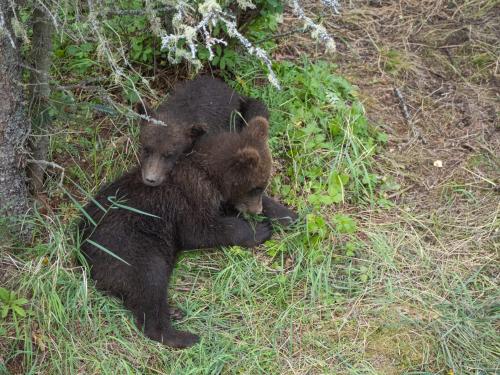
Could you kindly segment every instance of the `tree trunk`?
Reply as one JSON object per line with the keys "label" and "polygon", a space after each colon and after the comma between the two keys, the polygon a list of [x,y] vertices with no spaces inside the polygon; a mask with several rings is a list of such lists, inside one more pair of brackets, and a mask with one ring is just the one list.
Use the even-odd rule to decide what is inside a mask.
{"label": "tree trunk", "polygon": [[0,0],[0,13],[3,23],[0,28],[0,218],[4,217],[15,221],[16,225],[11,227],[23,239],[27,239],[28,232],[25,226],[21,226],[23,216],[29,209],[28,197],[23,159],[24,144],[30,129],[30,122],[27,120],[23,106],[23,89],[21,84],[20,49],[14,46],[14,35],[9,25],[12,14],[10,8],[11,0]]}
{"label": "tree trunk", "polygon": [[[48,104],[50,94],[49,77],[49,73],[51,62],[52,45],[51,41],[52,35],[52,26],[49,16],[43,8],[37,6],[33,12],[32,18],[33,22],[32,53],[31,58],[34,69],[31,73],[31,98],[30,113],[32,120],[32,132],[30,140],[32,159],[45,161],[48,155],[49,139],[48,134],[51,122]],[[34,195],[42,191],[44,179],[46,164],[31,162],[28,169],[28,174]]]}

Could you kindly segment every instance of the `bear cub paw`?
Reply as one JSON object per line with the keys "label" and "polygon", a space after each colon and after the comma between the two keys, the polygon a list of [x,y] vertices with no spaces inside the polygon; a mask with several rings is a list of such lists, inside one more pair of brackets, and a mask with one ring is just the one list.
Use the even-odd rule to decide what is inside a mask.
{"label": "bear cub paw", "polygon": [[182,349],[190,347],[194,345],[199,342],[200,338],[196,335],[186,331],[177,330],[173,328],[170,328],[161,332],[145,332],[146,336],[155,341],[157,341],[169,347],[178,349]]}
{"label": "bear cub paw", "polygon": [[254,225],[251,235],[247,239],[245,246],[251,248],[259,245],[270,239],[272,237],[273,229],[271,222],[267,221],[259,222]]}

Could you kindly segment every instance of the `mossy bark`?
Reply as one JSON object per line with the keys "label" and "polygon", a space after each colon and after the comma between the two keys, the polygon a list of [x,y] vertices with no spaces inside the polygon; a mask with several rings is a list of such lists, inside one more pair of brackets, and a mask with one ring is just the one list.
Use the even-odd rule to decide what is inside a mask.
{"label": "mossy bark", "polygon": [[30,111],[33,129],[30,140],[31,149],[33,162],[29,163],[28,174],[31,182],[31,186],[35,195],[43,190],[43,186],[46,164],[35,162],[38,160],[45,161],[48,155],[49,139],[49,131],[51,123],[48,104],[50,95],[49,76],[49,72],[51,64],[52,44],[51,40],[52,36],[52,25],[48,15],[44,9],[40,7],[35,7],[32,17],[33,23],[32,52],[31,58],[34,69],[31,72],[31,100]]}
{"label": "mossy bark", "polygon": [[[25,142],[30,130],[30,123],[25,114],[23,91],[21,84],[20,49],[15,44],[14,35],[8,24],[11,18],[10,0],[0,0],[0,10],[3,20],[3,26],[0,30],[0,220],[5,219],[22,219],[29,209],[29,204],[23,158]],[[26,239],[28,235],[26,226],[20,225],[21,221],[16,220],[17,225],[12,227],[21,238]]]}

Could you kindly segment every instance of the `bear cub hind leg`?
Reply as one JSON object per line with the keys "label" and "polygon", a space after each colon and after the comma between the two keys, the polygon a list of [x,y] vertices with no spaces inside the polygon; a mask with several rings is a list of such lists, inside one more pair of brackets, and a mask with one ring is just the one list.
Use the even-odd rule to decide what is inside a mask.
{"label": "bear cub hind leg", "polygon": [[137,287],[126,295],[124,299],[125,306],[133,312],[138,326],[148,338],[174,348],[186,348],[196,344],[199,340],[198,336],[189,332],[174,329],[171,325],[169,307],[167,301],[167,293],[168,283],[174,262],[167,262],[162,256],[152,256],[144,260],[136,269],[136,274],[134,282]]}

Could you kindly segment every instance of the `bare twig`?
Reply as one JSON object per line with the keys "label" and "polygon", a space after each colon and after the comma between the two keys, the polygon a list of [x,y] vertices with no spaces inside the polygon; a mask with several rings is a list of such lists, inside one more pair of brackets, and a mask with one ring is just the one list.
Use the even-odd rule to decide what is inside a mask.
{"label": "bare twig", "polygon": [[40,165],[44,167],[48,167],[61,170],[61,175],[59,183],[59,185],[62,185],[64,178],[65,172],[65,168],[54,162],[52,162],[44,160],[28,159],[27,162],[31,164],[35,164]]}
{"label": "bare twig", "polygon": [[281,33],[274,34],[270,36],[264,38],[255,42],[254,41],[254,45],[257,45],[269,40],[272,40],[281,38],[292,35],[298,33],[304,33],[307,31],[304,27],[300,27],[298,28]]}
{"label": "bare twig", "polygon": [[399,106],[403,116],[406,123],[410,128],[412,130],[413,136],[421,140],[423,144],[427,143],[420,131],[412,122],[406,102],[399,88],[394,88],[394,93],[397,98],[399,102]]}
{"label": "bare twig", "polygon": [[395,88],[394,91],[396,97],[398,98],[399,102],[399,106],[401,110],[404,117],[405,121],[409,124],[411,121],[407,105],[401,92],[398,88]]}
{"label": "bare twig", "polygon": [[468,172],[478,178],[486,182],[495,188],[497,187],[497,184],[493,181],[475,172],[470,170],[465,167],[462,166],[462,169]]}
{"label": "bare twig", "polygon": [[[115,16],[136,15],[143,15],[147,14],[148,10],[146,9],[113,9],[100,12],[96,12],[97,17]],[[154,13],[162,13],[171,11],[176,9],[172,6],[164,6],[152,9]]]}

